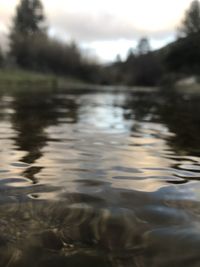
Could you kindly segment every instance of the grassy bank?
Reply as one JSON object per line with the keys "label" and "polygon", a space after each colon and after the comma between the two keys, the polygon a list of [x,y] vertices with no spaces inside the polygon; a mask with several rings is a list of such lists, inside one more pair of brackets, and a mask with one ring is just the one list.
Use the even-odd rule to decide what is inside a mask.
{"label": "grassy bank", "polygon": [[85,82],[72,77],[67,77],[57,76],[52,74],[48,74],[40,73],[18,69],[0,69],[0,91],[6,92],[13,91],[19,92],[28,90],[33,91],[41,90],[56,91],[63,91],[76,92],[78,93],[83,91],[86,92],[98,92],[96,91],[105,92],[136,92],[149,92],[156,91],[159,89],[156,87],[148,87],[134,86],[112,85],[106,86],[94,84],[89,84]]}
{"label": "grassy bank", "polygon": [[70,77],[64,77],[48,74],[44,74],[30,71],[20,70],[21,69],[7,70],[3,69],[1,70],[0,71],[0,89],[3,90],[16,90],[25,88],[29,89],[33,88],[34,90],[47,88],[45,89],[54,89],[52,90],[61,89],[68,89],[68,88],[84,86],[86,85],[83,81]]}

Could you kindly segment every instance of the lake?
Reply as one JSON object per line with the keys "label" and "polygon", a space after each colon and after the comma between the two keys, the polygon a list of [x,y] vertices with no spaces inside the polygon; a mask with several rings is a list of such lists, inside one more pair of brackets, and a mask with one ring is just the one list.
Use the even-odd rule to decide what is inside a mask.
{"label": "lake", "polygon": [[20,92],[0,93],[0,266],[5,267],[94,267],[200,267],[200,262],[200,124],[200,95],[161,92],[129,91],[83,91],[53,92],[28,90]]}

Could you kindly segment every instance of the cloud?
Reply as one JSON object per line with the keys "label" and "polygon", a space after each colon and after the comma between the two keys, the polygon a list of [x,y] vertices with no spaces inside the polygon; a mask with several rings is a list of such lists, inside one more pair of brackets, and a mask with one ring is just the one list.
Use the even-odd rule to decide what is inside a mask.
{"label": "cloud", "polygon": [[[44,10],[47,17],[47,21],[51,33],[64,39],[74,39],[81,42],[100,41],[105,40],[109,41],[123,39],[130,40],[137,39],[143,35],[147,35],[152,38],[157,39],[164,39],[174,32],[175,25],[180,19],[185,9],[192,0],[184,0],[178,1],[170,0],[166,1],[156,0],[122,0],[117,1],[111,0],[103,0],[99,1],[89,0],[72,0],[42,0],[44,6]],[[15,10],[16,5],[21,0],[10,0],[0,2],[0,22],[1,22],[8,26]]]}
{"label": "cloud", "polygon": [[72,38],[81,42],[106,41],[123,39],[130,40],[137,39],[144,35],[148,35],[153,38],[159,39],[164,38],[169,35],[173,32],[173,28],[168,28],[160,30],[147,30],[136,27],[131,23],[128,20],[116,17],[110,14],[97,15],[77,13],[75,14],[70,14],[70,13],[52,17],[50,21],[50,27],[53,33],[68,38]]}
{"label": "cloud", "polygon": [[[189,4],[193,0],[183,0],[179,1],[169,0],[120,0],[116,1],[112,0],[103,0],[99,1],[89,0],[42,0],[49,27],[49,33],[54,36],[64,40],[72,39],[78,42],[83,46],[94,49],[99,56],[104,54],[108,57],[117,50],[122,54],[126,51],[127,47],[137,41],[140,37],[145,35],[152,40],[152,48],[155,48],[165,43],[174,35],[176,27]],[[20,0],[11,0],[7,1],[1,1],[0,6],[0,45],[8,48],[6,35],[8,34],[8,30],[11,23],[11,19],[15,11],[15,7]]]}

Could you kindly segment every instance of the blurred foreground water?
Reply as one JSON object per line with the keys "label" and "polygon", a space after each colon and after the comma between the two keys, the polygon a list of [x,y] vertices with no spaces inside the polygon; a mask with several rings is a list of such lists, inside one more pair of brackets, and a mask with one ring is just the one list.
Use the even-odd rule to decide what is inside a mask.
{"label": "blurred foreground water", "polygon": [[108,93],[104,92],[64,93],[41,91],[36,92],[0,93],[0,100],[0,266],[5,267],[87,267],[99,266],[150,267],[200,267],[200,262],[200,132],[200,96],[172,94],[167,96],[154,92]]}

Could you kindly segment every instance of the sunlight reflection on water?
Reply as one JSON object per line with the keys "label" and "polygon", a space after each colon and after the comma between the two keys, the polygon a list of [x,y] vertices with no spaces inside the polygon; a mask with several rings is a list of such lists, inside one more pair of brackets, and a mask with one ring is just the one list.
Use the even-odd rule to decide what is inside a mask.
{"label": "sunlight reflection on water", "polygon": [[180,101],[181,96],[162,96],[158,93],[87,93],[77,94],[45,92],[18,93],[0,95],[0,138],[1,142],[0,155],[0,245],[2,249],[0,253],[0,266],[48,266],[112,266],[167,267],[171,266],[198,267],[200,260],[198,249],[200,244],[199,225],[200,210],[199,206],[200,194],[200,157],[198,148],[200,144],[200,119],[198,115],[200,111],[199,98],[195,96],[185,102],[184,98]]}

